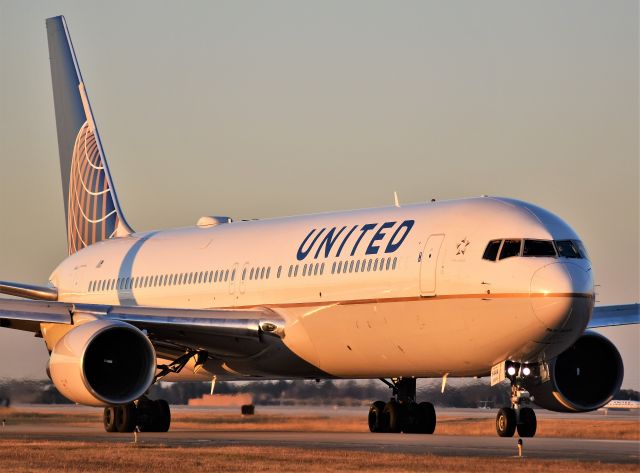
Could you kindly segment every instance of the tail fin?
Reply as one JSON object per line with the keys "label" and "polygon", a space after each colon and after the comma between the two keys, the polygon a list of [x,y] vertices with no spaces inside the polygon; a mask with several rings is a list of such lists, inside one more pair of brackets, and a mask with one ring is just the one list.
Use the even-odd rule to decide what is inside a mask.
{"label": "tail fin", "polygon": [[65,212],[67,221],[68,253],[72,254],[89,245],[116,236],[124,236],[133,232],[126,222],[120,208],[80,71],[64,17],[58,16],[46,20],[55,110]]}

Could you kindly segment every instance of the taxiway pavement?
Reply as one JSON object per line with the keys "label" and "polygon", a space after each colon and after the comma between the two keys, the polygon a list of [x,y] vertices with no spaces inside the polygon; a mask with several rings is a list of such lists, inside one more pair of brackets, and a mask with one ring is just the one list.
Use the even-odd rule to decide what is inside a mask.
{"label": "taxiway pavement", "polygon": [[[175,446],[263,446],[289,448],[354,450],[399,453],[428,454],[455,456],[517,457],[517,438],[501,438],[497,437],[394,434],[306,432],[294,431],[271,432],[255,431],[230,431],[188,430],[177,429],[167,433],[138,433],[138,440],[141,444]],[[539,437],[524,440],[524,456],[529,458],[592,461],[611,463],[640,463],[640,441],[602,440]],[[101,430],[101,426],[89,427],[83,426],[42,424],[44,425],[8,425],[0,429],[0,439],[50,440],[102,442],[133,442],[133,434],[109,434]]]}

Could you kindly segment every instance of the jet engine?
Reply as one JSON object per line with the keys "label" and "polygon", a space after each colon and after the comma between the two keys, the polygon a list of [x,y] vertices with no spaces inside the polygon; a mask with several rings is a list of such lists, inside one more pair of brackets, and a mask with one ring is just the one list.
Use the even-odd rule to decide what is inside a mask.
{"label": "jet engine", "polygon": [[121,321],[103,320],[96,320],[74,327],[58,341],[51,352],[48,368],[49,375],[56,387],[64,396],[73,401],[84,405],[99,406],[126,404],[141,397],[153,382],[156,369],[156,357],[154,348],[148,338],[137,328]]}
{"label": "jet engine", "polygon": [[622,383],[624,372],[622,359],[616,347],[606,338],[594,332],[585,332],[571,347],[546,364],[546,373],[541,369],[542,380],[530,381],[525,384],[526,388],[534,398],[534,402],[540,406],[549,410],[561,412],[583,412],[595,410],[609,402],[618,391]]}

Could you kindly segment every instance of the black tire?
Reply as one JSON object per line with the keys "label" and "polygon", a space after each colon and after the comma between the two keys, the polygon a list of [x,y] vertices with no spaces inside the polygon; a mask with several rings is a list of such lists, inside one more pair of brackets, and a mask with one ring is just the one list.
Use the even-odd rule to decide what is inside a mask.
{"label": "black tire", "polygon": [[519,436],[523,438],[534,437],[537,429],[537,421],[535,413],[533,409],[528,407],[520,409],[519,418],[519,422],[517,425],[517,431]]}
{"label": "black tire", "polygon": [[374,401],[370,406],[368,417],[368,422],[370,431],[375,433],[386,432],[387,430],[387,424],[386,419],[384,413],[385,403],[382,401]]}
{"label": "black tire", "polygon": [[420,419],[419,412],[419,407],[417,403],[413,402],[411,402],[404,404],[399,404],[398,406],[400,410],[401,428],[403,433],[412,434],[419,433],[419,423]]}
{"label": "black tire", "polygon": [[385,404],[384,411],[383,410],[385,419],[388,423],[388,432],[395,433],[401,432],[402,427],[401,423],[400,406],[394,399]]}
{"label": "black tire", "polygon": [[109,406],[104,408],[103,417],[103,424],[106,432],[117,432],[116,419],[116,406]]}
{"label": "black tire", "polygon": [[501,437],[513,437],[516,429],[516,415],[514,409],[510,408],[501,408],[498,412],[496,419],[496,428],[497,434]]}
{"label": "black tire", "polygon": [[435,409],[432,403],[428,402],[422,402],[418,404],[418,432],[424,434],[433,434],[435,430],[436,424],[436,414]]}
{"label": "black tire", "polygon": [[136,407],[134,403],[129,403],[129,404],[117,406],[115,410],[115,420],[116,428],[118,432],[133,432],[136,426],[137,416]]}
{"label": "black tire", "polygon": [[169,430],[171,421],[171,414],[169,405],[167,401],[163,399],[155,400],[156,409],[155,409],[157,416],[155,424],[158,432],[166,432]]}

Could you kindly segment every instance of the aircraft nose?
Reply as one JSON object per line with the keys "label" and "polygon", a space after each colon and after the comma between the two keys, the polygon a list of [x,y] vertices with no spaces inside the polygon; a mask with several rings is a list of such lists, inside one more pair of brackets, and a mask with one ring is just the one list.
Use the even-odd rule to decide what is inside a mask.
{"label": "aircraft nose", "polygon": [[546,265],[536,271],[532,276],[530,290],[532,308],[537,318],[549,329],[559,335],[563,333],[568,335],[576,330],[584,330],[590,318],[593,305],[593,285],[592,272],[583,268],[578,264],[566,262],[559,262]]}

